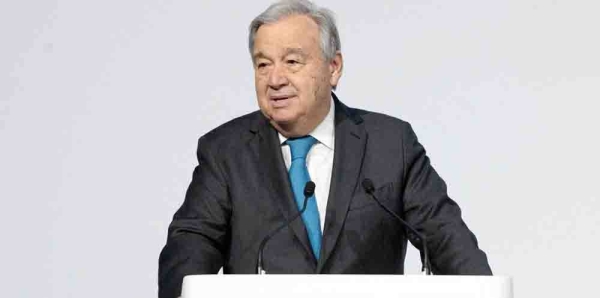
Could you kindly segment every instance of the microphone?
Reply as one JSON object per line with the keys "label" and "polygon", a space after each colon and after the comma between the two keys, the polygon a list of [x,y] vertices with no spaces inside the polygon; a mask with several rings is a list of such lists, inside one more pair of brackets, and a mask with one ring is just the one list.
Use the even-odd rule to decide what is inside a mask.
{"label": "microphone", "polygon": [[305,185],[303,194],[305,198],[304,199],[302,208],[292,217],[285,223],[280,226],[274,230],[265,237],[264,237],[259,246],[257,262],[257,274],[264,274],[267,272],[263,270],[263,251],[266,244],[271,238],[281,230],[289,225],[296,219],[306,210],[308,199],[314,195],[315,190],[316,186],[314,182],[308,181]]}
{"label": "microphone", "polygon": [[400,222],[402,226],[409,230],[408,236],[414,241],[421,244],[423,254],[422,267],[422,271],[427,275],[431,275],[431,265],[429,259],[427,245],[427,241],[426,236],[419,233],[410,225],[394,212],[388,208],[375,196],[374,192],[375,188],[373,182],[369,178],[365,178],[362,182],[362,185],[365,190],[387,213],[391,215]]}

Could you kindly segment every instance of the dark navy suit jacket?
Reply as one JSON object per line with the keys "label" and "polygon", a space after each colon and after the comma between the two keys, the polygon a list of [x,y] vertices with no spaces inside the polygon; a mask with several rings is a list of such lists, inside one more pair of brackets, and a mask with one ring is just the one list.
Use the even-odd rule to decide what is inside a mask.
{"label": "dark navy suit jacket", "polygon": [[[319,261],[312,252],[302,220],[295,220],[289,229],[284,229],[270,240],[264,251],[264,268],[270,273],[288,273],[309,274],[314,273],[403,274],[407,240],[405,229],[366,194],[360,184],[367,177],[375,183],[375,195],[389,208],[399,214],[421,233],[427,236],[432,269],[435,274],[466,274],[487,275],[491,273],[485,253],[479,249],[475,237],[463,222],[459,206],[448,197],[445,183],[432,167],[424,149],[408,123],[386,115],[350,108],[341,103],[334,95],[335,109],[335,148],[333,170]],[[169,228],[168,238],[159,258],[159,298],[178,297],[182,280],[185,275],[216,273],[223,267],[224,273],[255,273],[259,242],[270,232],[296,213],[298,209],[294,200],[282,155],[277,132],[263,115],[258,111],[233,120],[199,138],[197,155],[199,164],[195,169],[184,203],[176,213]]]}

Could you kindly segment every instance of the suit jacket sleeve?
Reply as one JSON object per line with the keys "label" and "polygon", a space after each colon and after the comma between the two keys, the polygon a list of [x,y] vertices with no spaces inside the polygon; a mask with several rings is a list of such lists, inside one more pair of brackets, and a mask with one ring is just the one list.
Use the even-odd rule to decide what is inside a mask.
{"label": "suit jacket sleeve", "polygon": [[477,240],[461,218],[461,211],[458,205],[448,197],[445,183],[432,167],[423,147],[418,141],[413,129],[407,124],[405,128],[403,147],[404,153],[404,179],[405,183],[404,196],[405,218],[421,233],[426,234],[433,273],[438,274],[492,275],[485,253],[478,248]]}
{"label": "suit jacket sleeve", "polygon": [[174,298],[180,295],[182,279],[185,275],[217,273],[223,265],[229,237],[229,221],[231,213],[231,206],[227,190],[226,179],[215,157],[209,148],[206,136],[199,139],[197,152],[198,164],[194,171],[192,181],[187,191],[184,203],[175,214],[169,228],[167,243],[159,256],[159,298]]}

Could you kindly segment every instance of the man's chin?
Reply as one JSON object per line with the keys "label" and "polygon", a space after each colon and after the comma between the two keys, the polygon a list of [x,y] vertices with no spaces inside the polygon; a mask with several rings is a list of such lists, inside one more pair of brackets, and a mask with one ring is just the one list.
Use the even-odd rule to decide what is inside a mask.
{"label": "man's chin", "polygon": [[292,127],[296,123],[296,119],[289,117],[271,117],[270,119],[271,123],[275,124],[281,127]]}
{"label": "man's chin", "polygon": [[281,125],[293,125],[293,123],[297,122],[299,118],[297,114],[292,111],[283,109],[275,109],[275,110],[271,112],[268,118],[273,122],[274,122]]}

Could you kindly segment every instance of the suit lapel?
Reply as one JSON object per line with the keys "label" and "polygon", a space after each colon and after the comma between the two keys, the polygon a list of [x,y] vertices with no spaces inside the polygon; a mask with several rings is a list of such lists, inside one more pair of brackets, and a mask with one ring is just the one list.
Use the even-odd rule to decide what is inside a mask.
{"label": "suit lapel", "polygon": [[[258,135],[251,144],[255,153],[258,158],[258,168],[264,182],[266,189],[264,196],[272,200],[278,207],[284,216],[286,221],[298,212],[298,208],[295,202],[282,154],[277,132],[268,122],[264,116],[260,115],[260,119],[252,129]],[[296,220],[291,224],[291,228],[305,250],[313,256],[307,233],[302,220]]]}
{"label": "suit lapel", "polygon": [[367,136],[361,124],[363,120],[351,110],[340,102],[335,95],[333,95],[336,109],[335,114],[335,138],[334,159],[330,189],[327,206],[320,258],[317,267],[317,273],[321,273],[337,242],[338,238],[343,226],[353,193],[360,182],[358,180],[361,170],[366,145]]}

